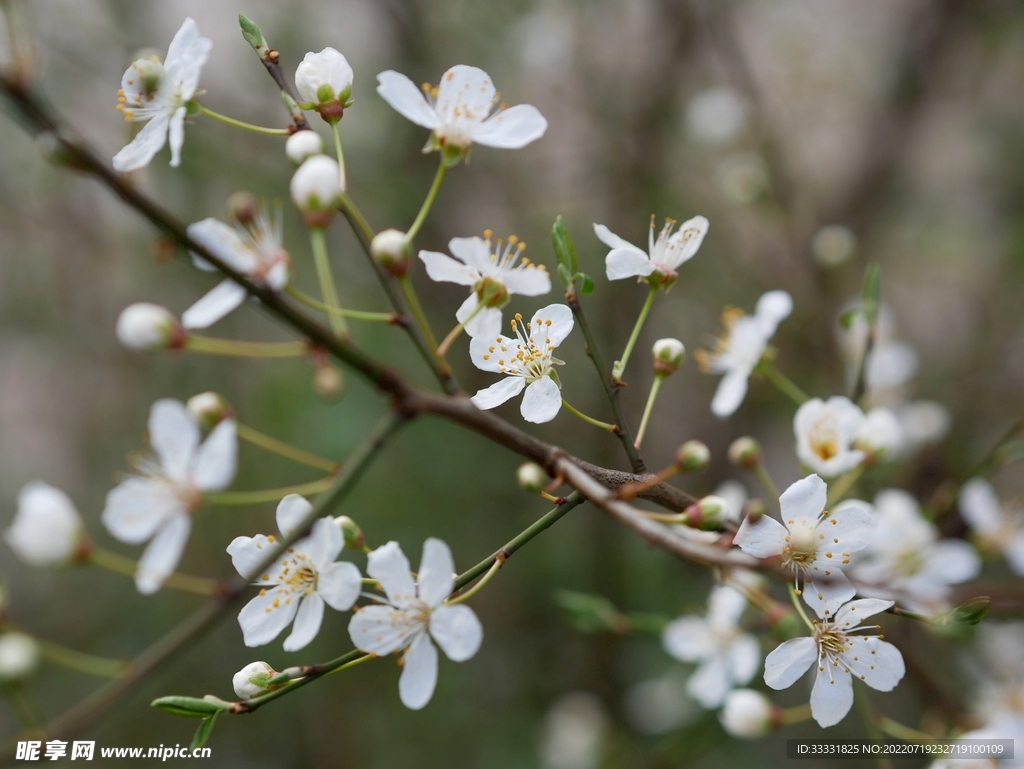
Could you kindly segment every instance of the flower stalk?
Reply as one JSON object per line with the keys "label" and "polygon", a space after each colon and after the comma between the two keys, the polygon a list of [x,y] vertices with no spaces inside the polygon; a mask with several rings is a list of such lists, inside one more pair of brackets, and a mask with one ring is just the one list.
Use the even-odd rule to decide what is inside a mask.
{"label": "flower stalk", "polygon": [[207,108],[195,101],[193,101],[200,113],[218,121],[237,128],[264,135],[285,136],[290,135],[291,131],[286,128],[281,129],[259,126],[235,119],[221,114]]}
{"label": "flower stalk", "polygon": [[331,270],[327,248],[324,227],[310,227],[309,232],[314,261],[324,303],[329,309],[328,318],[332,329],[337,337],[346,342],[350,336],[349,329],[344,317],[340,312],[340,306]]}
{"label": "flower stalk", "polygon": [[657,284],[652,283],[646,299],[635,324],[621,358],[614,363],[612,371],[613,383],[621,383],[621,378],[627,365],[633,349],[638,339],[641,330],[652,307],[659,288]]}

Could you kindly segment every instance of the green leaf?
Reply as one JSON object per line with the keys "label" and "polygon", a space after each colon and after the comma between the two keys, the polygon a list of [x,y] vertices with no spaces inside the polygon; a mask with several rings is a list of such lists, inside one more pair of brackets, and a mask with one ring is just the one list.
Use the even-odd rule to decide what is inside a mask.
{"label": "green leaf", "polygon": [[601,595],[564,590],[557,590],[553,597],[555,602],[569,621],[577,630],[588,633],[593,633],[611,631],[621,633],[630,631],[630,620],[620,613],[616,607],[606,598]]}
{"label": "green leaf", "polygon": [[[577,270],[577,259],[575,250],[562,221],[560,214],[554,222],[552,229],[552,242],[558,264],[565,267],[568,275],[573,275]],[[569,285],[563,280],[564,287],[568,289]]]}
{"label": "green leaf", "polygon": [[213,730],[217,715],[216,714],[203,720],[195,733],[190,746],[191,751],[205,746]]}
{"label": "green leaf", "polygon": [[154,700],[151,705],[178,716],[194,718],[206,718],[221,712],[225,709],[223,706],[198,698],[183,696],[166,696]]}
{"label": "green leaf", "polygon": [[581,282],[581,287],[580,292],[584,295],[588,295],[592,293],[594,289],[594,283],[591,277],[583,272],[578,272],[573,277],[573,282],[580,278]]}
{"label": "green leaf", "polygon": [[568,291],[573,284],[569,268],[564,263],[559,263],[557,267],[557,271],[559,279],[564,289]]}
{"label": "green leaf", "polygon": [[951,623],[966,625],[977,625],[987,613],[991,607],[991,598],[987,596],[982,596],[969,600],[949,613],[949,619]]}
{"label": "green leaf", "polygon": [[840,325],[844,330],[849,331],[851,328],[856,318],[861,312],[861,308],[853,308],[842,313],[839,318]]}
{"label": "green leaf", "polygon": [[877,264],[869,264],[865,271],[862,289],[862,309],[869,326],[873,326],[875,321],[880,300],[881,267]]}
{"label": "green leaf", "polygon": [[238,18],[244,39],[258,52],[266,45],[260,28],[252,21],[243,14],[240,13]]}

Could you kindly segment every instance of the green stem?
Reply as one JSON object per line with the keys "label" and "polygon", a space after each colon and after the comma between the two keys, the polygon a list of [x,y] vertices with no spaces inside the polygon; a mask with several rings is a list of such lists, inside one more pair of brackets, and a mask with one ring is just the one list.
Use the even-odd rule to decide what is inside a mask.
{"label": "green stem", "polygon": [[805,392],[783,373],[778,368],[773,362],[762,362],[758,367],[758,371],[766,376],[781,392],[792,400],[799,406],[810,399]]}
{"label": "green stem", "polygon": [[37,704],[29,692],[19,680],[11,683],[0,684],[0,690],[6,695],[17,720],[23,730],[24,736],[33,737],[43,737],[48,736],[45,722],[40,713]]}
{"label": "green stem", "polygon": [[492,566],[476,584],[466,592],[454,598],[450,598],[445,601],[446,605],[450,606],[459,604],[464,602],[473,596],[483,588],[493,577],[502,566],[505,559],[504,557],[496,557]]}
{"label": "green stem", "polygon": [[902,724],[888,717],[879,715],[875,719],[875,723],[881,731],[891,736],[908,742],[925,743],[934,743],[939,741],[933,735],[917,730]]}
{"label": "green stem", "polygon": [[855,483],[859,480],[865,469],[864,463],[842,475],[834,482],[829,490],[826,505],[826,509],[830,508],[842,499]]}
{"label": "green stem", "polygon": [[621,358],[614,363],[612,373],[613,380],[620,381],[639,335],[653,304],[658,291],[658,286],[652,284],[649,291],[647,298],[641,310]]}
{"label": "green stem", "polygon": [[[417,296],[408,274],[398,279],[400,285],[414,319],[432,353],[437,357],[438,345]],[[438,358],[439,365],[442,362]]]}
{"label": "green stem", "polygon": [[634,445],[638,451],[642,441],[660,388],[664,380],[664,376],[655,375],[648,398]]}
{"label": "green stem", "polygon": [[339,180],[340,190],[344,193],[347,189],[347,183],[344,158],[342,149],[342,145],[338,128],[338,121],[332,121],[331,126],[336,156],[339,167]]}
{"label": "green stem", "polygon": [[485,307],[483,304],[478,302],[477,306],[469,316],[465,320],[458,323],[449,333],[441,343],[437,349],[437,355],[442,358],[446,356],[451,346],[465,328],[467,324],[475,318]]}
{"label": "green stem", "polygon": [[789,585],[788,587],[791,600],[797,612],[808,628],[813,633],[815,629],[814,624],[810,621],[793,585]]}
{"label": "green stem", "polygon": [[442,156],[432,184],[415,219],[406,234],[405,239],[406,244],[410,244],[418,233],[424,223],[437,196],[446,174],[447,168],[443,156],[441,152]]}
{"label": "green stem", "polygon": [[575,408],[563,398],[562,403],[568,411],[585,422],[601,429],[611,432],[616,432],[616,426],[608,423],[603,422],[588,416]]}
{"label": "green stem", "polygon": [[234,119],[213,111],[203,106],[197,102],[193,102],[198,106],[200,113],[226,124],[239,128],[253,132],[266,135],[287,136],[291,133],[289,129],[279,129],[262,127]]}
{"label": "green stem", "polygon": [[70,649],[43,639],[36,638],[43,656],[51,663],[89,675],[104,678],[117,678],[123,669],[128,665],[127,661],[105,658]]}
{"label": "green stem", "polygon": [[245,505],[279,501],[284,497],[290,494],[298,494],[303,496],[315,494],[328,490],[334,482],[334,477],[328,477],[319,480],[303,484],[264,490],[244,491],[203,492],[203,499],[207,502],[218,505]]}
{"label": "green stem", "polygon": [[239,438],[259,447],[302,464],[332,473],[337,472],[341,466],[339,462],[320,456],[291,445],[267,435],[241,423],[236,423],[237,434]]}
{"label": "green stem", "polygon": [[309,232],[316,270],[324,302],[328,307],[332,308],[328,315],[331,327],[337,337],[342,340],[348,340],[350,335],[346,321],[338,311],[340,307],[330,266],[326,243],[324,228],[320,227],[310,227]]}
{"label": "green stem", "polygon": [[340,209],[349,221],[365,251],[369,254],[370,246],[376,234],[363,214],[349,197],[342,189]]}
{"label": "green stem", "polygon": [[809,703],[798,706],[781,710],[780,718],[782,725],[788,725],[812,719],[812,714]]}
{"label": "green stem", "polygon": [[774,509],[779,510],[779,492],[774,482],[763,463],[759,462],[754,468],[752,472],[762,489],[768,497]]}
{"label": "green stem", "polygon": [[[96,566],[118,574],[134,578],[137,570],[137,561],[100,547],[93,546],[88,554],[88,562]],[[218,581],[202,577],[177,573],[173,573],[163,582],[164,586],[184,592],[207,596],[218,595],[221,591],[221,587]]]}
{"label": "green stem", "polygon": [[265,358],[283,358],[304,356],[308,353],[309,347],[307,343],[299,341],[291,342],[255,342],[221,339],[189,334],[186,338],[184,348],[196,353],[236,357]]}
{"label": "green stem", "polygon": [[395,313],[352,310],[338,307],[333,308],[309,296],[290,283],[284,290],[299,302],[311,308],[327,314],[335,314],[356,320],[391,323],[395,323],[400,316]]}

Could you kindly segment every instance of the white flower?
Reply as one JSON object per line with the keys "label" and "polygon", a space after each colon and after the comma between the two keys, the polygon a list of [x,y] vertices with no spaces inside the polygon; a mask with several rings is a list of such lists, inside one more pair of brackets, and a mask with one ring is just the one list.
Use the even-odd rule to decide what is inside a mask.
{"label": "white flower", "polygon": [[952,420],[948,410],[938,402],[926,400],[917,400],[901,405],[898,409],[897,414],[904,432],[909,448],[913,449],[940,441],[949,431]]}
{"label": "white flower", "polygon": [[794,430],[797,442],[796,451],[801,463],[815,472],[825,477],[835,477],[856,467],[864,461],[865,453],[852,448],[854,440],[864,425],[865,417],[861,409],[844,396],[834,396],[825,401],[815,397],[799,406],[794,418]]}
{"label": "white flower", "polygon": [[200,36],[196,23],[187,17],[170,44],[164,64],[155,59],[137,59],[124,73],[119,94],[119,107],[128,121],[149,121],[132,141],[115,155],[112,162],[115,170],[125,172],[145,167],[168,140],[171,150],[171,167],[178,167],[184,136],[184,122],[188,104],[193,98],[197,88],[200,72],[212,48],[212,41]]}
{"label": "white flower", "polygon": [[656,240],[654,233],[654,215],[650,222],[648,253],[613,233],[603,224],[594,224],[595,235],[612,250],[606,256],[606,272],[608,280],[617,280],[631,277],[646,278],[657,272],[661,281],[667,285],[675,280],[677,268],[696,254],[708,230],[709,222],[704,216],[696,216],[683,223],[678,231],[673,232],[676,222],[668,218]]}
{"label": "white flower", "polygon": [[73,557],[85,534],[81,518],[72,500],[62,490],[38,481],[34,481],[25,485],[19,493],[17,511],[11,525],[5,533],[5,541],[22,561],[35,566],[48,566],[69,561]]}
{"label": "white flower", "polygon": [[[418,253],[431,279],[438,282],[449,282],[472,287],[472,292],[458,310],[456,316],[458,321],[466,324],[466,332],[472,337],[480,336],[491,337],[500,334],[502,327],[501,307],[507,304],[512,295],[537,296],[551,292],[551,280],[544,266],[534,264],[525,257],[519,258],[527,245],[510,235],[506,244],[500,238],[492,248],[491,231],[486,229],[483,237],[453,238],[449,243],[449,248],[455,259],[443,253],[422,250]],[[485,307],[477,311],[481,303]]]}
{"label": "white flower", "polygon": [[0,681],[15,681],[26,678],[33,673],[38,665],[40,657],[40,652],[38,644],[31,636],[18,632],[8,632],[0,635]]}
{"label": "white flower", "polygon": [[[284,289],[290,278],[290,258],[282,243],[280,208],[276,218],[272,220],[267,211],[262,209],[248,226],[237,225],[233,227],[213,218],[208,218],[187,227],[189,237],[234,269],[246,276],[256,284],[277,292]],[[215,287],[182,314],[182,324],[186,329],[206,328],[221,319],[242,304],[247,295],[246,289],[228,277]],[[193,256],[193,263],[202,270],[212,271],[216,269],[200,257]]]}
{"label": "white flower", "polygon": [[327,47],[318,53],[308,52],[297,68],[295,74],[296,89],[301,99],[307,103],[323,105],[339,100],[345,107],[350,98],[354,73],[345,56],[332,47]]}
{"label": "white flower", "polygon": [[[879,491],[875,499],[874,534],[867,547],[858,554],[850,572],[862,595],[880,598],[898,598],[911,611],[933,613],[949,609],[947,602],[950,586],[974,578],[980,572],[980,559],[972,546],[959,538],[939,540],[937,528],[921,514],[917,500],[907,492],[895,489]],[[837,508],[837,514],[842,514],[844,503]]]}
{"label": "white flower", "polygon": [[278,674],[267,662],[259,661],[249,664],[235,674],[232,679],[233,688],[237,696],[242,700],[248,700],[268,692],[268,682]]}
{"label": "white flower", "polygon": [[864,451],[868,459],[873,462],[882,461],[890,461],[901,456],[907,444],[907,438],[901,421],[890,409],[879,407],[868,412],[854,438],[854,446],[859,450]]}
{"label": "white flower", "polygon": [[321,137],[315,132],[311,130],[300,130],[290,136],[286,141],[285,148],[286,156],[297,166],[301,165],[307,158],[323,153],[324,146]]}
{"label": "white flower", "polygon": [[425,85],[422,91],[406,76],[393,71],[379,73],[377,91],[386,102],[407,119],[432,131],[438,145],[464,149],[474,144],[511,149],[521,148],[541,137],[546,132],[547,122],[536,108],[530,105],[519,105],[508,108],[502,105],[492,112],[499,97],[489,76],[481,69],[464,65],[458,65],[446,71],[437,87]]}
{"label": "white flower", "polygon": [[553,357],[553,352],[572,330],[574,323],[570,309],[566,305],[554,304],[536,311],[525,331],[521,315],[517,314],[511,324],[518,338],[512,339],[499,335],[492,337],[476,337],[471,340],[470,351],[472,361],[478,369],[507,375],[504,380],[477,392],[472,401],[477,408],[484,410],[494,408],[527,389],[521,405],[521,413],[526,422],[543,423],[554,419],[561,407],[560,387],[552,366],[563,362]]}
{"label": "white flower", "polygon": [[763,515],[753,524],[748,516],[733,540],[746,553],[761,558],[781,555],[783,564],[794,570],[798,587],[802,575],[804,585],[802,594],[806,602],[821,616],[826,617],[855,595],[856,590],[846,577],[841,567],[849,565],[851,554],[864,548],[873,534],[869,513],[859,506],[847,505],[830,513],[826,512],[827,486],[817,475],[811,475],[792,484],[779,499],[784,526],[768,515]]}
{"label": "white flower", "polygon": [[191,514],[201,505],[201,492],[223,490],[233,481],[237,466],[237,441],[235,420],[226,419],[216,426],[204,442],[200,445],[200,427],[181,402],[166,399],[157,401],[151,409],[148,425],[150,443],[159,461],[144,460],[137,463],[141,476],[131,476],[108,493],[102,520],[110,534],[121,541],[134,544],[150,541],[139,562],[135,578],[137,589],[144,594],[155,593],[177,566],[191,531]]}
{"label": "white flower", "polygon": [[[227,548],[237,572],[263,588],[239,613],[238,618],[246,646],[255,647],[270,643],[294,620],[293,630],[283,643],[284,651],[297,651],[310,643],[320,630],[326,604],[339,611],[349,610],[358,598],[362,583],[360,571],[354,564],[335,561],[344,547],[343,535],[331,516],[315,521],[309,535],[297,541],[261,574],[254,571],[271,551],[276,540],[274,536],[236,537]],[[282,535],[288,536],[314,508],[304,497],[291,493],[279,503],[276,514],[277,525]]]}
{"label": "white flower", "polygon": [[775,716],[775,708],[767,697],[759,692],[748,689],[738,689],[729,693],[718,718],[726,732],[735,737],[747,739],[757,738],[765,735],[771,730]]}
{"label": "white flower", "polygon": [[664,338],[656,341],[652,347],[653,365],[656,376],[665,377],[675,372],[681,366],[685,359],[686,352],[684,344],[676,338]]}
{"label": "white flower", "polygon": [[481,645],[483,634],[481,624],[473,611],[465,605],[446,606],[444,601],[454,590],[454,563],[450,549],[441,539],[429,538],[425,541],[417,580],[413,582],[408,561],[397,542],[391,541],[368,554],[367,574],[378,581],[387,597],[386,604],[362,607],[354,614],[349,625],[350,640],[362,651],[381,656],[405,650],[399,686],[400,698],[405,706],[414,710],[422,709],[431,699],[437,680],[437,652],[431,639],[439,645],[449,659],[455,662],[466,661],[475,655]]}
{"label": "white flower", "polygon": [[963,518],[985,544],[1002,553],[1012,571],[1018,575],[1024,576],[1024,515],[1021,511],[1004,509],[990,483],[984,479],[975,477],[965,483],[959,494],[959,508]]}
{"label": "white flower", "polygon": [[743,401],[747,392],[749,377],[759,362],[779,323],[791,314],[793,308],[792,299],[786,291],[776,290],[764,294],[759,299],[753,316],[746,316],[735,308],[727,308],[723,315],[723,324],[727,332],[718,339],[714,351],[697,350],[695,357],[701,369],[706,372],[724,374],[711,403],[711,410],[717,417],[724,418],[734,413]]}
{"label": "white flower", "polygon": [[150,303],[136,303],[124,309],[119,316],[116,328],[117,339],[127,348],[140,351],[157,351],[179,347],[184,341],[185,335],[176,317],[166,308]]}
{"label": "white flower", "polygon": [[682,617],[668,624],[662,634],[662,645],[669,654],[683,661],[700,663],[687,684],[687,692],[705,708],[712,709],[721,705],[729,691],[736,686],[748,683],[756,671],[761,657],[760,648],[755,636],[742,632],[739,621],[748,602],[739,591],[727,586],[716,586],[710,593],[706,618]]}
{"label": "white flower", "polygon": [[340,184],[340,171],[337,161],[327,155],[315,155],[306,159],[296,171],[290,183],[290,193],[295,206],[304,214],[319,214],[329,216],[340,202],[343,191]]}
{"label": "white flower", "polygon": [[810,702],[812,715],[821,727],[831,726],[842,720],[849,711],[853,702],[852,676],[856,676],[877,691],[891,691],[905,675],[905,665],[900,651],[875,633],[853,634],[859,631],[875,631],[877,625],[862,626],[861,621],[892,606],[894,602],[875,599],[862,599],[846,603],[836,612],[833,619],[816,623],[812,636],[787,640],[769,654],[765,661],[764,683],[776,690],[787,688],[797,681],[813,664],[817,666]]}

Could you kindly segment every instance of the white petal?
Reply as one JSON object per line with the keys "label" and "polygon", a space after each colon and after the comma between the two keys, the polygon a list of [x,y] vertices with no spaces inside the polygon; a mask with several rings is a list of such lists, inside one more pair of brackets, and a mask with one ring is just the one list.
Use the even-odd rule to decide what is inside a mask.
{"label": "white petal", "polygon": [[571,309],[565,304],[556,303],[542,308],[535,313],[531,320],[531,329],[535,329],[540,325],[544,326],[547,340],[557,348],[573,329],[574,325],[574,320]]}
{"label": "white petal", "polygon": [[595,234],[603,243],[613,249],[633,249],[639,251],[642,255],[643,251],[628,241],[613,233],[603,224],[594,223],[593,226]]}
{"label": "white petal", "polygon": [[845,662],[849,667],[852,674],[860,678],[869,686],[879,691],[892,691],[905,675],[905,664],[901,653],[895,646],[876,637],[851,637],[851,649],[843,655],[841,665]]}
{"label": "white petal", "polygon": [[247,290],[229,278],[221,282],[185,311],[181,317],[182,326],[189,329],[200,329],[209,327],[224,317],[243,303],[247,294]]}
{"label": "white petal", "polygon": [[748,683],[753,677],[756,672],[762,657],[759,643],[756,637],[748,634],[739,635],[728,647],[727,654],[730,667],[731,680],[733,685],[742,685]]}
{"label": "white petal", "polygon": [[[299,607],[297,597],[292,597],[289,592],[282,589],[267,589],[265,594],[254,597],[240,612],[238,616],[239,624],[243,632],[244,642],[247,647],[261,646],[271,642],[291,623]],[[277,607],[273,604],[277,600]]]}
{"label": "white petal", "polygon": [[717,586],[712,589],[708,599],[708,612],[707,619],[710,626],[717,629],[726,630],[734,628],[737,624],[747,606],[747,599],[737,590],[728,586]]}
{"label": "white petal", "polygon": [[435,607],[442,603],[451,593],[454,588],[454,573],[455,569],[452,554],[447,544],[438,538],[428,538],[424,543],[417,583],[418,597],[431,607]]}
{"label": "white petal", "polygon": [[812,715],[819,725],[824,728],[837,724],[846,716],[853,704],[853,692],[851,675],[840,665],[835,666],[823,659],[822,664],[825,669],[817,672],[810,699]]}
{"label": "white petal", "polygon": [[521,405],[521,414],[526,421],[539,424],[548,422],[554,419],[561,407],[562,401],[559,387],[551,378],[545,376],[531,383],[526,389]]}
{"label": "white petal", "polygon": [[167,55],[165,59],[165,66],[179,66],[186,58],[193,45],[199,40],[200,34],[196,22],[190,17],[186,17],[168,47]]}
{"label": "white petal", "polygon": [[858,599],[845,605],[835,614],[833,621],[837,627],[844,629],[853,628],[869,617],[882,612],[893,606],[894,602],[889,600],[873,599]]}
{"label": "white petal", "polygon": [[180,107],[171,116],[168,123],[168,143],[171,154],[170,167],[178,167],[180,164],[180,155],[184,140],[184,122],[186,115],[186,107]]}
{"label": "white petal", "polygon": [[476,614],[468,607],[464,605],[440,606],[433,610],[430,621],[430,634],[448,658],[455,662],[463,662],[473,657],[480,648],[483,638],[482,626]]}
{"label": "white petal", "polygon": [[704,216],[695,216],[683,223],[677,232],[671,237],[676,240],[679,245],[671,252],[667,267],[675,269],[693,257],[699,249],[708,231],[709,223]]}
{"label": "white petal", "polygon": [[[823,566],[813,566],[805,572],[805,583],[802,590],[802,596],[807,604],[822,618],[829,617],[837,613],[840,608],[856,594],[856,589],[842,571],[837,568],[827,569]],[[826,576],[825,571],[831,572]]]}
{"label": "white petal", "polygon": [[[845,565],[842,561],[849,561],[849,554],[862,550],[870,543],[875,534],[875,529],[870,514],[866,509],[855,504],[844,504],[841,509],[837,509],[817,523],[815,528],[819,535],[824,535],[824,539],[815,537],[823,542],[827,550],[823,552],[819,549],[818,558],[824,563],[831,563],[837,565]],[[832,551],[831,559],[825,554]]]}
{"label": "white petal", "polygon": [[467,238],[454,237],[449,242],[449,249],[452,255],[461,260],[469,267],[475,270],[480,276],[487,275],[494,276],[498,273],[496,261],[492,259],[492,249],[484,239],[474,236]]}
{"label": "white petal", "polygon": [[474,143],[497,148],[518,149],[542,137],[548,126],[547,122],[536,107],[529,105],[516,105],[494,115],[472,131],[471,138]]}
{"label": "white petal", "polygon": [[663,647],[668,654],[682,661],[690,662],[702,659],[712,655],[716,649],[716,639],[706,621],[696,617],[682,617],[671,622],[664,628],[661,639]]}
{"label": "white petal", "polygon": [[217,491],[225,489],[233,482],[237,469],[237,425],[233,419],[224,419],[214,428],[199,448],[192,463],[191,474],[192,482],[200,489],[206,491]]}
{"label": "white petal", "polygon": [[239,575],[252,582],[257,575],[257,567],[264,562],[271,551],[273,544],[265,535],[259,534],[254,537],[240,536],[235,538],[229,545],[225,551],[232,557],[232,563]]}
{"label": "white petal", "polygon": [[330,607],[339,611],[346,611],[352,607],[358,598],[362,587],[361,574],[358,568],[354,564],[346,562],[335,562],[320,570],[318,575],[317,586],[317,592]]}
{"label": "white petal", "polygon": [[813,474],[793,483],[780,497],[780,507],[783,520],[787,522],[791,519],[808,520],[812,526],[826,506],[827,492],[827,485],[821,478]]}
{"label": "white petal", "polygon": [[961,583],[977,577],[981,570],[981,559],[973,546],[964,540],[954,539],[945,539],[935,544],[919,574],[926,582],[949,585]]}
{"label": "white petal", "polygon": [[[494,408],[504,403],[521,392],[525,386],[525,378],[516,376],[509,376],[497,383],[477,392],[471,399],[472,403],[479,409],[484,410]],[[477,339],[484,340],[478,337],[471,342],[476,343]]]}
{"label": "white petal", "polygon": [[170,116],[165,113],[158,113],[143,127],[130,143],[123,148],[113,157],[112,164],[114,169],[120,172],[129,172],[146,166],[165,144],[167,138]]}
{"label": "white petal", "polygon": [[379,581],[387,596],[390,603],[399,608],[404,608],[417,597],[415,584],[411,575],[409,562],[397,542],[391,541],[373,550],[368,556],[367,573],[370,577]]}
{"label": "white petal", "polygon": [[425,264],[428,277],[437,282],[450,282],[471,287],[481,278],[475,270],[443,253],[421,250],[418,257]]}
{"label": "white petal", "polygon": [[549,293],[551,289],[551,282],[550,275],[544,270],[532,267],[517,267],[511,270],[505,277],[505,285],[510,294],[515,294],[525,296],[539,296]]}
{"label": "white petal", "polygon": [[792,298],[787,292],[780,290],[766,292],[759,298],[755,310],[755,314],[767,337],[773,335],[778,324],[792,313],[793,305]]}
{"label": "white petal", "polygon": [[302,598],[295,616],[292,632],[285,640],[283,645],[284,651],[296,651],[305,647],[315,638],[321,627],[325,606],[324,601],[316,592]]}
{"label": "white petal", "polygon": [[[214,218],[208,218],[189,225],[187,229],[188,236],[230,266],[243,273],[251,273],[258,266],[258,258],[250,243],[243,239],[235,228]],[[209,263],[193,254],[193,259],[199,259],[201,269],[216,270]]]}
{"label": "white petal", "polygon": [[656,268],[647,254],[634,246],[627,248],[621,248],[610,251],[605,259],[606,269],[607,280],[616,280],[634,277],[646,277],[652,274]]}
{"label": "white petal", "polygon": [[710,657],[699,666],[690,678],[686,686],[687,693],[701,704],[705,709],[714,709],[722,704],[731,688],[729,672],[726,660],[721,656],[716,654]]}
{"label": "white petal", "polygon": [[377,93],[394,109],[409,120],[419,125],[433,130],[438,128],[441,123],[434,109],[428,104],[421,91],[408,77],[393,71],[384,71],[377,76],[378,82]]}
{"label": "white petal", "polygon": [[1018,533],[1007,541],[1003,548],[1003,553],[1008,565],[1013,572],[1020,576],[1024,576],[1024,534]]}
{"label": "white petal", "polygon": [[139,561],[135,579],[137,589],[143,594],[151,594],[159,590],[166,578],[177,568],[191,531],[191,518],[186,514],[180,514],[172,517],[165,522],[150,542]]}
{"label": "white petal", "polygon": [[344,539],[340,528],[331,517],[327,516],[316,521],[313,525],[309,536],[301,541],[303,549],[299,550],[299,543],[296,543],[296,550],[304,552],[317,570],[325,568],[335,561],[344,547]]}
{"label": "white petal", "polygon": [[812,637],[801,637],[785,641],[769,654],[765,660],[765,668],[764,679],[766,684],[773,689],[779,690],[787,688],[797,681],[817,659],[818,654],[816,645]]}
{"label": "white petal", "polygon": [[[481,337],[485,339],[492,339],[500,335],[503,324],[502,310],[495,308],[484,308],[471,319],[466,322],[465,331],[471,338]],[[475,307],[476,294],[472,294],[463,306],[464,308],[472,299]],[[456,318],[462,321],[458,316],[464,313],[461,306]]]}
{"label": "white petal", "polygon": [[749,369],[745,366],[728,371],[719,383],[711,404],[712,413],[720,418],[725,418],[732,415],[742,403],[748,390]]}
{"label": "white petal", "polygon": [[46,566],[66,561],[74,555],[83,533],[82,520],[74,504],[65,492],[42,482],[32,481],[25,485],[19,493],[15,517],[5,535],[6,542],[22,560],[33,565]]}
{"label": "white petal", "polygon": [[178,85],[180,90],[180,98],[184,101],[190,100],[194,95],[201,69],[207,60],[213,45],[212,40],[200,36],[194,22],[188,17],[169,46],[167,56],[164,63],[167,80]]}
{"label": "white petal", "polygon": [[291,534],[313,510],[313,505],[303,497],[297,494],[289,494],[282,499],[276,510],[276,521],[280,534],[287,536]]}
{"label": "white petal", "polygon": [[1004,516],[1000,502],[993,488],[989,482],[981,478],[973,478],[965,483],[959,494],[959,505],[961,514],[965,521],[974,529],[984,534],[995,533],[1001,528]]}
{"label": "white petal", "polygon": [[383,656],[394,652],[406,647],[415,635],[423,630],[422,624],[413,620],[409,613],[389,606],[371,605],[359,609],[353,614],[348,627],[350,637],[354,645],[362,651]]}
{"label": "white petal", "polygon": [[159,457],[162,468],[169,478],[177,482],[186,482],[188,478],[188,470],[200,440],[199,427],[181,402],[169,399],[163,399],[153,403],[148,422],[150,444]]}
{"label": "white petal", "polygon": [[[518,348],[518,343],[499,335],[489,337],[475,337],[470,340],[470,353],[472,362],[479,369],[500,374],[503,365],[499,364],[499,360],[514,358]],[[503,346],[510,350],[507,358],[499,350]],[[471,294],[471,299],[475,300],[475,294]],[[492,353],[491,347],[495,348]]]}
{"label": "white petal", "polygon": [[489,114],[495,99],[495,90],[489,75],[481,69],[465,65],[456,65],[445,72],[440,81],[434,107],[441,120],[446,126],[456,124],[468,127],[467,124],[482,122]]}
{"label": "white petal", "polygon": [[108,493],[101,521],[112,536],[123,542],[134,544],[143,542],[151,538],[157,529],[167,518],[184,512],[181,501],[175,494],[173,488],[164,483],[136,477],[132,477],[124,481]]}
{"label": "white petal", "polygon": [[788,534],[787,529],[774,519],[767,515],[763,515],[755,522],[751,522],[749,517],[745,519],[734,538],[733,542],[745,552],[759,558],[764,558],[781,554],[785,545],[785,541]]}
{"label": "white petal", "polygon": [[436,687],[438,667],[437,651],[427,634],[423,633],[416,638],[405,653],[403,669],[399,683],[400,699],[405,706],[413,710],[423,709],[430,700]]}

